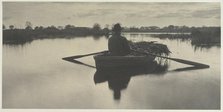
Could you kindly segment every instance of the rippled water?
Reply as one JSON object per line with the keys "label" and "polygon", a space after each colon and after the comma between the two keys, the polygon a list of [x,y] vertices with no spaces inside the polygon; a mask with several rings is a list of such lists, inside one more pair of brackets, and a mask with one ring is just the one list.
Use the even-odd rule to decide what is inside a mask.
{"label": "rippled water", "polygon": [[[95,52],[102,51],[107,49],[107,40],[105,37],[97,38],[87,37],[83,38],[63,39],[50,39],[36,40],[23,45],[3,45],[3,103],[3,108],[39,108],[88,109],[98,109],[102,108],[109,109],[177,109],[220,109],[220,47],[202,48],[196,48],[191,45],[190,41],[185,41],[153,38],[149,35],[141,34],[137,35],[133,35],[126,33],[128,34],[124,34],[129,40],[136,41],[156,41],[167,45],[172,52],[171,57],[189,60],[204,63],[210,65],[210,68],[206,69],[187,70],[182,68],[190,67],[191,66],[171,61],[170,60],[167,72],[156,73],[152,72],[148,73],[131,74],[127,73],[102,73],[98,75],[95,68],[69,62],[61,59],[64,57]],[[91,55],[89,57],[78,59],[82,62],[94,66],[94,61]],[[119,99],[114,98],[115,87],[121,89]]]}

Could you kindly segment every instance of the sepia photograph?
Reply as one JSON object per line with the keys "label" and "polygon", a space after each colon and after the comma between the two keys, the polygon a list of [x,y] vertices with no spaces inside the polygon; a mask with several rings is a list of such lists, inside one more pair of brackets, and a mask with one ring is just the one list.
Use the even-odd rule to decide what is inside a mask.
{"label": "sepia photograph", "polygon": [[130,2],[93,2],[87,1],[83,2],[77,1],[2,1],[2,105],[2,109],[110,109],[114,110],[123,109],[151,110],[156,109],[191,110],[221,110],[221,2],[142,2],[138,1]]}

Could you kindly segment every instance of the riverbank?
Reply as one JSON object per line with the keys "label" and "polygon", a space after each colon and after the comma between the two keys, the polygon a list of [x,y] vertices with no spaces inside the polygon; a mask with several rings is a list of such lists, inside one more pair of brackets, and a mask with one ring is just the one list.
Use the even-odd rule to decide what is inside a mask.
{"label": "riverbank", "polygon": [[191,34],[152,34],[152,36],[157,38],[164,39],[166,38],[171,39],[179,39],[183,41],[186,40],[191,40],[191,44],[197,46],[220,46],[221,42],[221,35],[220,28],[214,28],[210,29],[196,29],[191,32]]}
{"label": "riverbank", "polygon": [[[55,27],[49,27],[45,28],[37,27],[39,28],[31,29],[9,29],[3,30],[3,43],[6,44],[24,44],[24,43],[33,41],[34,39],[38,39],[53,38],[51,39],[58,38],[71,38],[82,37],[91,36],[95,38],[96,39],[102,36],[110,37],[109,36],[112,32],[107,28],[102,29],[100,28],[95,27],[91,28],[87,27],[70,27],[63,29],[59,29]],[[187,30],[166,30],[162,29],[158,30],[147,30],[137,29],[139,30],[134,29],[128,30],[128,28],[123,28],[123,33],[133,33],[134,31],[134,34],[141,33],[154,33],[152,34],[148,34],[155,38],[166,39],[164,38],[173,39],[179,39],[183,41],[186,40],[191,40],[191,44],[193,45],[202,46],[206,45],[209,46],[217,45],[219,46],[221,42],[221,36],[220,27],[198,27],[196,28],[191,28]]]}
{"label": "riverbank", "polygon": [[98,37],[103,36],[107,36],[109,32],[108,29],[97,29],[85,27],[78,27],[63,29],[60,30],[54,27],[50,27],[43,29],[44,28],[34,29],[36,30],[30,29],[11,29],[3,30],[3,43],[20,43],[27,42],[31,41],[35,39],[53,38],[68,38],[72,36],[72,37],[76,37],[80,36],[82,37],[91,36]]}

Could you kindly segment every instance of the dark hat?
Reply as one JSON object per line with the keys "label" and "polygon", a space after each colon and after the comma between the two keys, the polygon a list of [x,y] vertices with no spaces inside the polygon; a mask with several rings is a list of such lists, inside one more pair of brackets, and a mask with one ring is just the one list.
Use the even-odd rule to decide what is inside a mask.
{"label": "dark hat", "polygon": [[120,32],[122,29],[120,24],[118,23],[114,25],[112,31],[116,32]]}

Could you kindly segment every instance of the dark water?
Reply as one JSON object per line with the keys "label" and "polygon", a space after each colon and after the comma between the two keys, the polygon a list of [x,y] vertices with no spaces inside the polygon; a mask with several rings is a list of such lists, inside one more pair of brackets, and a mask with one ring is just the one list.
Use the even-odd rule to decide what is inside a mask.
{"label": "dark water", "polygon": [[[91,67],[72,63],[61,59],[63,57],[102,51],[107,49],[107,39],[103,37],[96,39],[91,37],[68,39],[52,39],[36,40],[24,45],[3,45],[3,108],[39,108],[88,109],[98,109],[102,108],[111,109],[220,109],[220,47],[196,48],[191,45],[190,41],[186,41],[152,38],[148,35],[136,35],[124,34],[128,39],[134,41],[157,41],[160,43],[166,44],[172,52],[171,57],[179,58],[204,63],[210,65],[210,68],[206,69],[201,69],[191,70],[183,69],[191,66],[171,61],[170,60],[168,68],[165,72],[143,71],[100,72],[96,72],[96,69]],[[82,62],[94,66],[94,61],[91,55],[89,57],[78,59]],[[117,87],[121,91],[117,92]],[[115,98],[114,92],[116,90],[116,96]]]}

